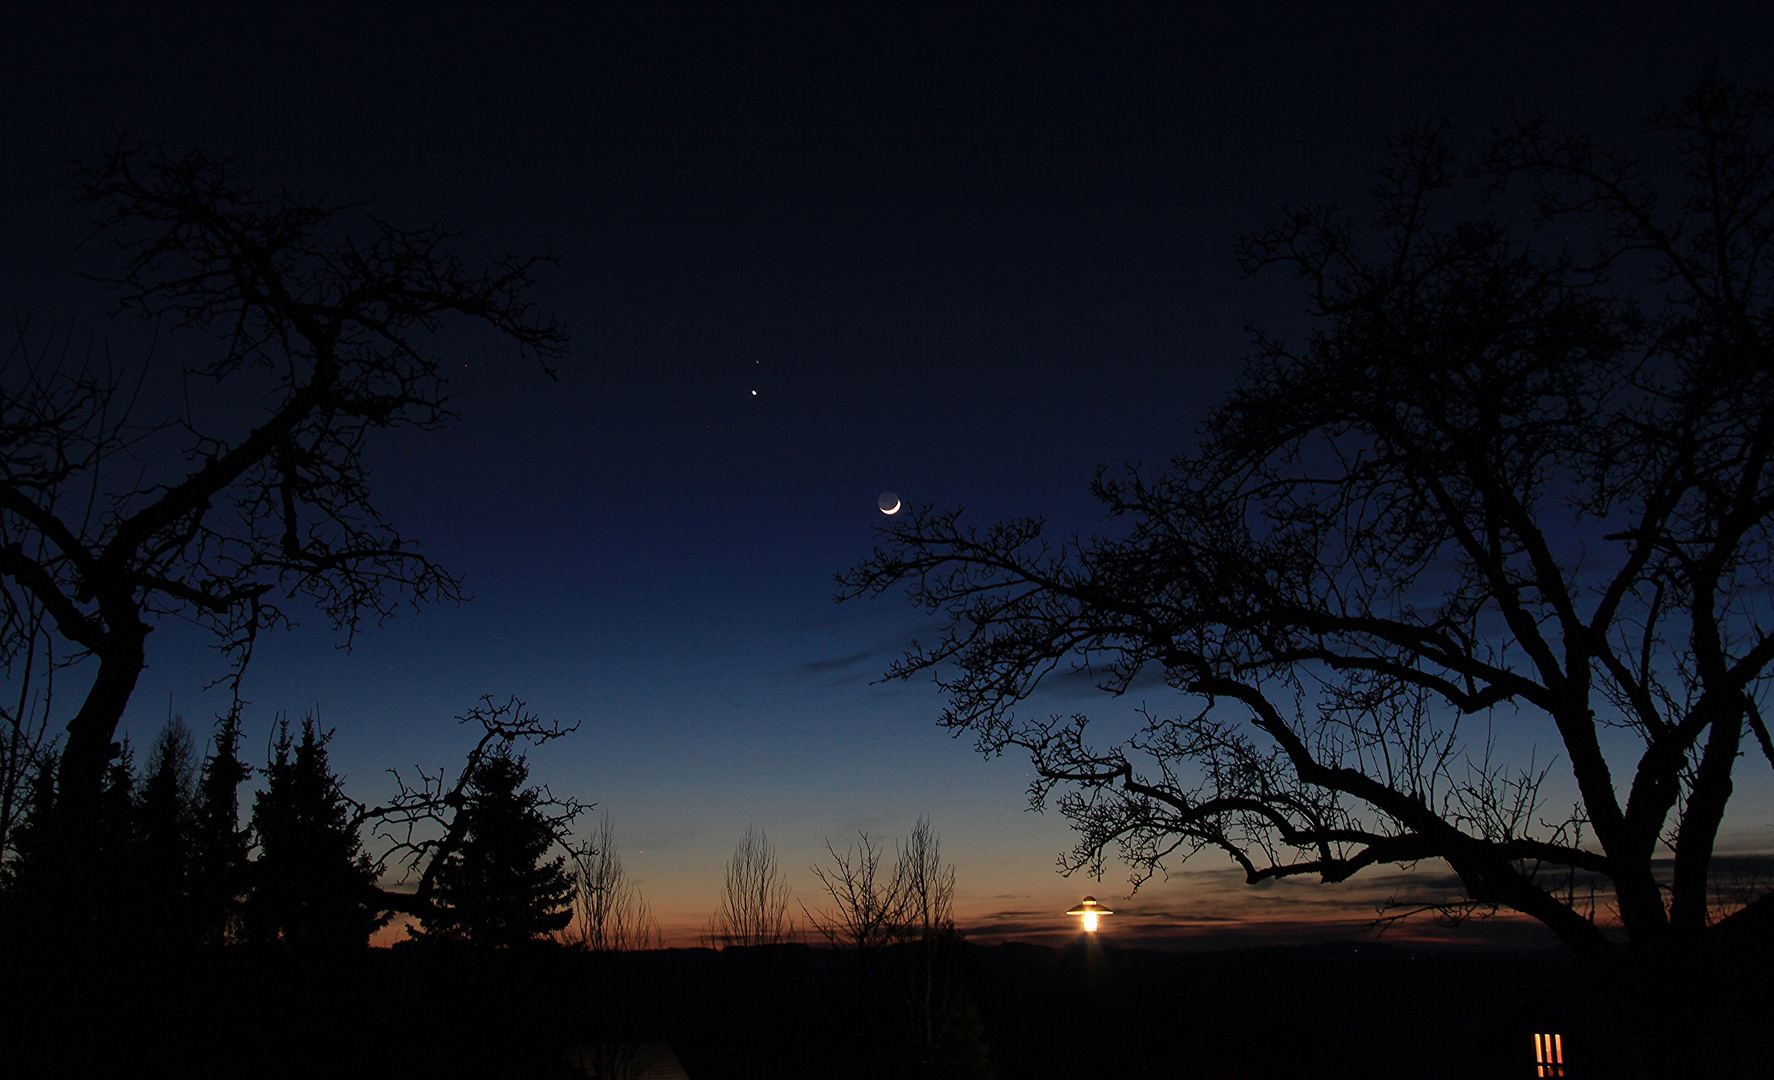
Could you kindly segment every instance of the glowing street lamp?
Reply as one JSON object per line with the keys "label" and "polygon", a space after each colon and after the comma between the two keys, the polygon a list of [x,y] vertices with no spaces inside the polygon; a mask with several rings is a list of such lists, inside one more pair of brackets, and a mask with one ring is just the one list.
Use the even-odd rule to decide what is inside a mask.
{"label": "glowing street lamp", "polygon": [[1099,916],[1114,914],[1111,910],[1101,906],[1093,896],[1086,896],[1077,906],[1065,913],[1071,915],[1082,916],[1082,929],[1088,933],[1094,933],[1098,930]]}

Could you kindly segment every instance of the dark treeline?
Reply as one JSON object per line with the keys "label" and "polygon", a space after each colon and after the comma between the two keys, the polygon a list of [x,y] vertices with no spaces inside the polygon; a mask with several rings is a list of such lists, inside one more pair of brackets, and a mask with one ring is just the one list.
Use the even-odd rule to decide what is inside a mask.
{"label": "dark treeline", "polygon": [[[68,908],[56,844],[57,763],[53,751],[41,756],[31,777],[29,802],[0,868],[0,933],[18,950],[94,950],[117,957],[243,944],[276,945],[311,951],[359,950],[399,912],[424,914],[418,935],[504,945],[560,930],[571,918],[572,879],[565,866],[563,823],[548,816],[551,801],[527,784],[528,764],[505,740],[473,753],[454,791],[372,808],[349,797],[327,759],[330,736],[310,716],[297,725],[279,721],[264,764],[252,769],[241,759],[239,718],[220,718],[201,756],[182,718],[172,718],[154,739],[140,768],[128,742],[105,772],[95,847],[104,899],[95,907]],[[380,861],[365,850],[364,833],[372,824],[410,819],[437,826],[429,838],[388,843]],[[382,889],[379,880],[390,859],[404,855],[428,896]],[[240,789],[256,775],[259,782],[243,807]]]}
{"label": "dark treeline", "polygon": [[[567,1053],[667,1041],[693,1080],[938,1077],[1059,1080],[1083,1075],[1217,1079],[1258,1075],[1495,1080],[1532,1075],[1530,1032],[1561,1031],[1575,1078],[1632,1075],[1586,975],[1568,952],[1436,954],[1369,944],[1174,954],[1081,942],[1065,947],[966,944],[955,938],[950,959],[970,1006],[941,1055],[919,1059],[903,992],[920,960],[916,946],[889,946],[881,955],[873,988],[858,984],[850,951],[795,944],[601,953],[544,942],[497,949],[437,940],[331,954],[252,945],[179,954],[163,966],[118,967],[76,999],[117,1019],[94,1029],[69,1008],[74,984],[95,974],[49,965],[5,981],[2,994],[12,1063],[53,1065],[62,1074],[160,1076],[572,1077]],[[617,1051],[607,1075],[623,1076]]]}
{"label": "dark treeline", "polygon": [[[666,951],[634,913],[588,927],[587,894],[617,895],[623,878],[607,818],[593,846],[611,866],[590,874],[591,848],[564,859],[544,792],[527,786],[527,764],[506,745],[473,757],[454,788],[432,785],[433,803],[459,810],[421,850],[433,914],[395,948],[370,948],[371,934],[395,918],[364,842],[364,822],[381,810],[352,800],[327,761],[328,734],[311,719],[277,725],[260,766],[242,761],[238,723],[222,719],[201,749],[181,722],[170,721],[142,753],[128,746],[107,773],[102,813],[106,919],[76,926],[53,907],[54,885],[40,880],[39,821],[53,812],[55,762],[41,765],[0,893],[0,1040],[19,1075],[495,1077],[574,1077],[568,1056],[598,1062],[597,1075],[623,1080],[633,1046],[666,1041],[694,1079],[1057,1080],[1084,1075],[1215,1078],[1287,1072],[1333,1077],[1504,1079],[1529,1075],[1532,1032],[1560,1031],[1576,1078],[1639,1076],[1587,974],[1571,953],[1435,955],[1371,944],[1184,954],[1118,949],[1089,935],[1064,948],[969,944],[952,921],[953,874],[926,819],[890,850],[864,836],[818,869],[830,903],[807,914],[827,947],[788,941]],[[730,885],[778,877],[768,840],[748,834],[729,869]],[[1758,1008],[1746,997],[1738,1034],[1754,1043]]]}
{"label": "dark treeline", "polygon": [[[331,734],[312,719],[278,722],[260,765],[245,763],[238,719],[221,718],[201,749],[181,718],[171,718],[144,752],[126,742],[106,773],[97,824],[101,904],[69,906],[56,870],[57,761],[45,753],[31,774],[31,798],[0,875],[0,1061],[33,1074],[231,1075],[524,1076],[563,1075],[565,1050],[583,1046],[614,1077],[635,1042],[668,1039],[702,1076],[989,1077],[995,1075],[975,966],[951,915],[953,876],[927,820],[920,820],[876,897],[883,903],[863,948],[847,947],[833,921],[834,949],[787,942],[793,927],[758,896],[787,903],[773,849],[761,832],[749,831],[729,870],[734,925],[784,927],[767,945],[716,931],[726,948],[667,952],[622,867],[607,815],[589,841],[573,845],[566,831],[583,806],[528,785],[528,765],[508,736],[522,705],[481,715],[486,735],[452,784],[440,770],[378,807],[353,800],[327,758]],[[417,911],[408,940],[391,950],[369,946],[376,930]],[[404,860],[418,887],[385,889],[383,872]]]}

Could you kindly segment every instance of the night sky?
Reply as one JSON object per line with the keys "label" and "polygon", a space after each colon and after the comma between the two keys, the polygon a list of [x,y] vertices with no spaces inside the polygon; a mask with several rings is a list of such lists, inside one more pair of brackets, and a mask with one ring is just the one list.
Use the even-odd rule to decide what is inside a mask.
{"label": "night sky", "polygon": [[[1027,814],[1022,760],[986,760],[937,729],[931,688],[873,681],[926,620],[897,600],[834,606],[832,575],[869,551],[882,490],[991,518],[1034,512],[1065,532],[1095,525],[1085,485],[1096,465],[1168,460],[1237,373],[1247,321],[1294,327],[1302,302],[1285,277],[1241,278],[1231,248],[1289,202],[1337,201],[1357,210],[1390,136],[1412,122],[1451,114],[1470,149],[1514,107],[1632,143],[1638,117],[1681,94],[1713,56],[1738,81],[1774,85],[1774,8],[1763,5],[1534,4],[1476,14],[1441,5],[1171,5],[1160,15],[1123,6],[787,6],[592,4],[288,6],[278,15],[234,4],[0,10],[0,297],[15,314],[105,331],[106,294],[75,279],[83,218],[64,185],[70,161],[93,156],[113,125],[147,140],[239,153],[250,177],[340,199],[372,198],[378,216],[460,229],[470,256],[555,251],[537,297],[572,325],[573,349],[557,384],[494,339],[448,331],[435,344],[451,361],[459,420],[439,434],[398,433],[372,447],[380,501],[392,518],[467,581],[471,603],[401,616],[344,651],[318,615],[263,643],[246,685],[250,755],[260,759],[276,713],[318,711],[353,796],[384,795],[387,767],[452,766],[468,741],[451,720],[483,694],[515,695],[581,731],[531,756],[536,776],[613,814],[626,861],[673,940],[688,941],[713,910],[723,862],[748,823],[770,833],[800,900],[817,902],[808,863],[859,828],[891,837],[928,812],[958,868],[962,922],[979,934],[1065,930],[1062,911],[1086,891],[1137,917],[1111,925],[1217,942],[1335,936],[1370,915],[1373,890],[1298,885],[1250,894],[1209,863],[1124,901],[1125,883],[1066,881],[1053,868],[1070,835],[1057,814]],[[174,709],[202,735],[226,697],[200,688],[223,670],[199,636],[164,624],[125,725],[139,746]],[[1122,715],[1138,704],[1077,694],[1054,707]],[[133,347],[140,328],[116,327],[114,348]]]}

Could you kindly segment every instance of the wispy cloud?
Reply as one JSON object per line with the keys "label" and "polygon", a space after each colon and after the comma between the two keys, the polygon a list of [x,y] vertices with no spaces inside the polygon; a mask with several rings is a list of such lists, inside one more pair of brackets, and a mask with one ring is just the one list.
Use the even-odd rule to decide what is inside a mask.
{"label": "wispy cloud", "polygon": [[846,656],[823,660],[811,661],[801,665],[801,670],[811,674],[817,674],[844,669],[860,663],[876,655],[876,650],[866,649]]}
{"label": "wispy cloud", "polygon": [[[1101,697],[1104,693],[1101,686],[1110,680],[1110,674],[1106,669],[1060,668],[1050,673],[1043,679],[1041,687],[1043,692],[1057,696],[1067,697],[1092,696]],[[1127,687],[1127,692],[1155,690],[1166,686],[1163,670],[1154,665],[1137,672]]]}
{"label": "wispy cloud", "polygon": [[[1384,941],[1438,948],[1541,948],[1552,943],[1551,934],[1535,921],[1508,912],[1449,928],[1423,915],[1383,928],[1375,926],[1382,909],[1394,910],[1393,901],[1405,908],[1458,898],[1458,880],[1442,866],[1426,866],[1420,870],[1378,874],[1350,883],[1327,885],[1311,881],[1286,881],[1248,887],[1237,870],[1188,871],[1149,885],[1134,896],[1119,898],[1097,892],[1114,914],[1104,921],[1103,940],[1117,944],[1164,948],[1209,949],[1341,941]],[[1036,911],[1019,904],[976,912],[962,922],[964,933],[983,942],[1018,940],[1056,945],[1080,934],[1077,922],[1052,911]],[[1005,895],[992,900],[1022,899]]]}
{"label": "wispy cloud", "polygon": [[880,678],[890,663],[907,653],[916,641],[930,641],[941,633],[941,623],[929,622],[840,656],[817,658],[801,663],[785,674],[797,679],[817,679],[825,686],[836,686],[863,680],[873,681]]}

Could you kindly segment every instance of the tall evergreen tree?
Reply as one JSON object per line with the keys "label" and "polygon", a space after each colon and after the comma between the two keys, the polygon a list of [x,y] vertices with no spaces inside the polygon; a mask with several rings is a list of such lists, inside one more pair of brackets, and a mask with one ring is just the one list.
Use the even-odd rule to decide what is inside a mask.
{"label": "tall evergreen tree", "polygon": [[525,757],[504,752],[486,756],[470,777],[462,810],[465,820],[461,843],[445,856],[434,877],[437,914],[426,919],[425,936],[499,946],[513,945],[560,930],[570,921],[573,884],[562,854],[548,861],[544,857],[559,842],[554,825],[541,809],[542,796],[535,788],[523,786],[529,775]]}
{"label": "tall evergreen tree", "polygon": [[240,726],[238,715],[231,713],[218,719],[213,739],[213,748],[202,764],[194,815],[192,889],[194,926],[199,941],[218,945],[229,939],[238,924],[246,880],[249,831],[240,826],[238,788],[250,775],[250,770],[238,757]]}
{"label": "tall evergreen tree", "polygon": [[[135,847],[137,778],[134,747],[126,736],[122,741],[119,755],[106,765],[95,822],[94,851],[98,865],[96,872],[105,884],[97,902],[68,913],[61,910],[68,904],[64,880],[66,851],[62,850],[62,836],[52,828],[43,848],[47,871],[39,883],[45,891],[41,915],[54,921],[69,917],[68,928],[77,935],[76,939],[111,945],[133,941],[140,922],[137,895],[139,861]],[[57,816],[64,810],[64,790],[58,777],[55,804]]]}
{"label": "tall evergreen tree", "polygon": [[364,947],[373,931],[386,921],[373,904],[373,868],[350,821],[349,806],[327,761],[326,744],[332,733],[319,733],[311,716],[302,723],[300,742],[292,740],[287,722],[281,723],[271,759],[265,769],[266,788],[255,795],[251,824],[260,854],[251,869],[252,889],[244,912],[248,938],[318,948]]}
{"label": "tall evergreen tree", "polygon": [[134,799],[132,839],[126,860],[132,880],[129,896],[136,920],[135,931],[140,938],[170,944],[189,944],[195,933],[190,893],[194,823],[195,766],[192,739],[181,717],[173,716],[161,730],[151,746],[146,774]]}
{"label": "tall evergreen tree", "polygon": [[[108,764],[105,772],[98,813],[97,852],[111,881],[113,893],[121,889],[132,890],[134,886],[134,861],[133,850],[137,778],[135,766],[135,749],[127,735],[121,742],[119,755]],[[58,812],[62,803],[60,785],[58,781]]]}
{"label": "tall evergreen tree", "polygon": [[5,932],[12,935],[18,932],[33,933],[42,923],[48,892],[45,876],[51,872],[51,862],[46,847],[51,841],[56,795],[57,753],[53,748],[44,753],[35,764],[30,779],[25,814],[14,835],[13,856],[0,870],[0,900],[3,904]]}

